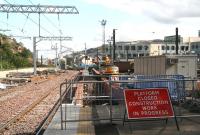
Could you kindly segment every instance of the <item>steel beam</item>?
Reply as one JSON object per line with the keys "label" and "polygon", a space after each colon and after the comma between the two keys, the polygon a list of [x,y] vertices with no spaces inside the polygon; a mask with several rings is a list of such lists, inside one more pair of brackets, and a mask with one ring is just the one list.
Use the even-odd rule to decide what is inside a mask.
{"label": "steel beam", "polygon": [[9,12],[16,13],[38,13],[55,14],[79,14],[79,13],[76,7],[74,6],[61,6],[45,5],[21,5],[5,4],[0,4],[0,12],[4,12],[11,13]]}

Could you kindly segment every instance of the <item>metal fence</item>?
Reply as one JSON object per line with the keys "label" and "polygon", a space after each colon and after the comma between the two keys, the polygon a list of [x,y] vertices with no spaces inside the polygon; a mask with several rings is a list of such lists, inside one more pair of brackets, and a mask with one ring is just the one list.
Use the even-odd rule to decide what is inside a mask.
{"label": "metal fence", "polygon": [[79,76],[73,80],[69,80],[61,84],[60,91],[61,99],[60,97],[61,113],[61,128],[66,129],[68,121],[69,122],[94,121],[107,122],[113,123],[115,121],[120,121],[123,123],[124,118],[127,118],[125,111],[126,110],[125,105],[123,89],[134,89],[157,88],[168,88],[172,101],[174,110],[177,118],[181,119],[185,117],[200,117],[200,92],[198,89],[198,84],[197,80],[187,80],[181,77],[174,77],[167,76],[163,77],[141,78],[134,76],[100,76],[101,75],[95,76],[91,75],[89,76]]}

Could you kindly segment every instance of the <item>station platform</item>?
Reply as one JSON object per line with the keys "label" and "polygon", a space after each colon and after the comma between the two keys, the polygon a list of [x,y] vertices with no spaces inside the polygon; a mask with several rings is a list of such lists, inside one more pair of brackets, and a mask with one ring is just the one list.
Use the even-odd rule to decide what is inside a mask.
{"label": "station platform", "polygon": [[[44,135],[67,135],[65,134],[74,135],[83,135],[84,132],[84,135],[95,135],[94,125],[92,124],[93,123],[88,121],[84,122],[70,122],[69,124],[63,125],[63,130],[61,130],[61,115],[60,108],[59,108],[51,122],[46,130],[45,129]],[[80,117],[82,116],[81,111],[77,113],[77,109],[81,109],[81,107],[80,105],[66,104],[64,105],[69,106],[75,106],[73,107],[75,110],[73,114],[75,115],[66,115],[67,117],[67,119],[74,119],[71,117]],[[70,108],[69,112],[67,110],[67,114],[68,113],[70,114],[72,110]]]}
{"label": "station platform", "polygon": [[[109,121],[89,121],[79,122],[81,121],[65,123],[67,124],[62,127],[65,129],[61,130],[61,126],[60,109],[59,109],[52,120],[50,124],[44,133],[44,135],[67,135],[65,134],[72,135],[199,135],[200,133],[200,119],[199,117],[193,118],[178,118],[179,128],[180,126],[180,131],[178,131],[175,122],[173,118],[169,119],[167,125],[165,120],[161,120],[145,121],[141,120],[125,122],[124,126],[122,121],[114,121],[111,125]],[[88,109],[79,105],[67,104],[64,105],[68,106],[73,106],[73,108],[77,111],[74,111],[73,115],[66,115],[67,119],[73,119],[73,117],[78,117],[80,118],[85,115],[83,111],[80,110],[84,109]],[[67,114],[71,114],[73,110],[69,110],[69,113],[67,110]],[[96,112],[103,111],[100,107],[98,111]],[[86,113],[91,116],[92,116],[92,110],[91,113]]]}

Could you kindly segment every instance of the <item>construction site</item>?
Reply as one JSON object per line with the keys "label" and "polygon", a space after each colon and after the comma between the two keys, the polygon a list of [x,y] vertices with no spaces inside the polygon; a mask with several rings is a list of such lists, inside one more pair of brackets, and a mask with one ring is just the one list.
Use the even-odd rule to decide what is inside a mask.
{"label": "construction site", "polygon": [[[3,0],[2,5],[0,2],[0,13],[4,21],[0,21],[0,70],[0,135],[102,135],[200,135],[200,36],[200,31],[198,31],[198,37],[182,37],[183,28],[173,27],[173,32],[167,32],[163,34],[148,31],[143,32],[134,27],[134,30],[128,27],[129,23],[124,23],[121,31],[115,28],[117,20],[129,20],[129,16],[125,15],[118,18],[116,16],[121,15],[123,10],[123,6],[127,7],[126,13],[130,4],[132,12],[132,4],[138,4],[138,3],[127,1],[127,3],[116,1],[120,6],[112,8],[108,10],[108,5],[103,8],[105,2],[77,1],[64,2],[59,0],[57,2],[49,0],[44,2],[37,0],[38,4],[30,0],[25,0],[13,2],[10,0]],[[98,20],[100,16],[105,16],[111,20],[107,31],[106,27],[108,21],[105,19]],[[142,33],[147,40],[142,40],[136,36]],[[129,29],[134,32],[137,31],[136,35],[130,33]],[[152,34],[151,39],[145,32]],[[86,37],[93,37],[88,42]],[[145,3],[139,3],[138,8]],[[131,12],[133,19],[135,14]],[[76,37],[68,36],[68,33]],[[128,29],[124,30],[126,24]],[[71,3],[76,5],[71,7]],[[97,23],[101,28],[97,28]]]}

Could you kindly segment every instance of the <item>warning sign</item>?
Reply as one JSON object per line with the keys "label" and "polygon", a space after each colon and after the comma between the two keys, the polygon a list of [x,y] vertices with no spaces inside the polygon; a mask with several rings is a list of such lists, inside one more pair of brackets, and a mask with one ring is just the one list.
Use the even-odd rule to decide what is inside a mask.
{"label": "warning sign", "polygon": [[174,116],[174,114],[171,102],[167,88],[155,88],[151,89],[125,89],[124,92],[126,107],[128,115],[128,119],[132,119],[149,118],[163,118],[170,117]]}

